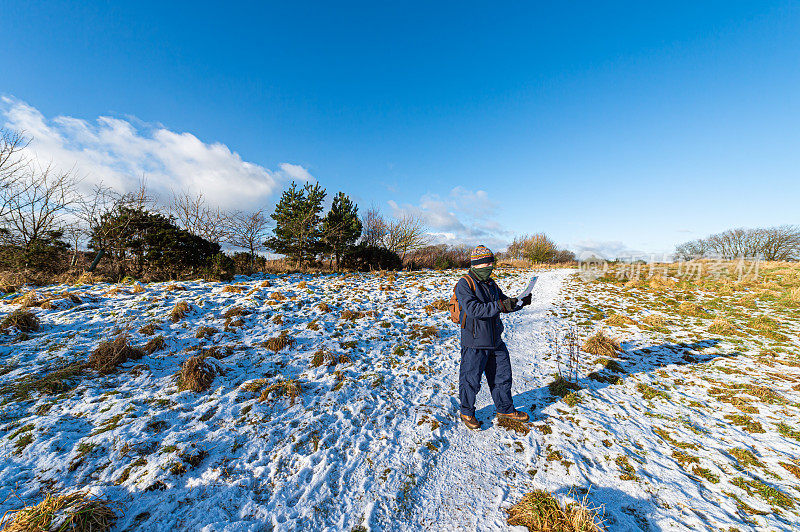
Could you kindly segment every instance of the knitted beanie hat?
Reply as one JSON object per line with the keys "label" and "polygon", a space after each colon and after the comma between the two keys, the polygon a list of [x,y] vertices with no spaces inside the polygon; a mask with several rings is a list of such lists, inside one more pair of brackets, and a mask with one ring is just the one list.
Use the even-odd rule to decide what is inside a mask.
{"label": "knitted beanie hat", "polygon": [[494,264],[494,254],[487,247],[480,245],[475,248],[470,257],[471,267],[476,268],[485,267]]}

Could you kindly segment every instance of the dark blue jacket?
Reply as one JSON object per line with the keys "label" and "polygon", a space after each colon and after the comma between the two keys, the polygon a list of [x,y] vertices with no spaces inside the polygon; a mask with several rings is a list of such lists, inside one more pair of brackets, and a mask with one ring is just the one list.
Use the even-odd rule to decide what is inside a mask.
{"label": "dark blue jacket", "polygon": [[474,292],[467,280],[462,278],[458,281],[455,291],[461,310],[461,346],[470,348],[483,349],[494,349],[500,347],[503,327],[500,317],[501,309],[500,301],[507,298],[491,277],[486,281],[480,281],[470,274],[475,285]]}

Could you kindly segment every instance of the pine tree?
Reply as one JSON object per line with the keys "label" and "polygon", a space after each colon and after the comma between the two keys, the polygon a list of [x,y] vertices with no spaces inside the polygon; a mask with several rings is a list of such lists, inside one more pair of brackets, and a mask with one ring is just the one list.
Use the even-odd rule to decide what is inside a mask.
{"label": "pine tree", "polygon": [[314,258],[322,250],[323,246],[321,239],[321,218],[322,204],[326,195],[325,191],[317,182],[313,185],[307,182],[302,189],[298,189],[297,184],[292,182],[291,187],[283,192],[282,196],[271,217],[275,220],[276,226],[273,231],[274,235],[265,242],[265,246],[272,251],[285,255],[296,262],[298,269],[304,263]]}
{"label": "pine tree", "polygon": [[340,258],[349,248],[353,246],[361,235],[362,229],[362,224],[359,218],[357,205],[352,202],[343,192],[338,192],[333,201],[331,209],[323,220],[323,239],[328,249],[334,254],[336,271],[339,271]]}

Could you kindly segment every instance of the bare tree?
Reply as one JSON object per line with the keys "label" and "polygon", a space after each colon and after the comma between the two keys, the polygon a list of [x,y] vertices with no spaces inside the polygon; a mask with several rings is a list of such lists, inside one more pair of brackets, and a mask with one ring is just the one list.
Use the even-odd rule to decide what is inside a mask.
{"label": "bare tree", "polygon": [[800,227],[789,225],[783,225],[766,229],[762,229],[761,252],[765,260],[772,261],[784,261],[800,259]]}
{"label": "bare tree", "polygon": [[402,260],[407,253],[423,247],[428,244],[429,238],[426,225],[419,217],[409,214],[404,214],[399,218],[388,223],[384,240],[384,247],[399,254]]}
{"label": "bare tree", "polygon": [[681,244],[676,246],[675,253],[676,258],[682,260],[687,261],[704,257],[710,252],[710,247],[706,239],[699,239]]}
{"label": "bare tree", "polygon": [[254,265],[256,253],[264,249],[264,245],[270,224],[270,220],[263,209],[249,212],[237,211],[226,214],[224,218],[224,241],[231,245],[242,249],[246,249],[250,255],[250,263],[251,269]]}
{"label": "bare tree", "polygon": [[387,232],[387,224],[377,208],[372,205],[364,214],[362,218],[362,229],[361,242],[366,245],[371,246],[380,246],[384,244],[384,240]]}
{"label": "bare tree", "polygon": [[765,260],[771,261],[792,260],[800,258],[800,226],[783,225],[775,227],[750,229],[751,228],[736,228],[712,235],[706,238],[693,241],[678,245],[675,253],[678,258],[684,260],[712,255],[716,255],[723,259],[734,259],[738,257],[751,257],[760,256]]}
{"label": "bare tree", "polygon": [[19,246],[26,255],[35,244],[51,240],[55,233],[63,230],[65,217],[78,203],[79,197],[76,191],[77,181],[71,171],[57,171],[51,166],[39,167],[32,164],[20,179],[23,184],[19,187],[19,192],[10,196],[6,218],[12,245]]}
{"label": "bare tree", "polygon": [[224,238],[223,215],[219,208],[213,209],[207,206],[203,194],[193,195],[187,191],[180,194],[174,194],[169,209],[170,213],[182,228],[211,242],[220,243]]}
{"label": "bare tree", "polygon": [[24,189],[24,176],[29,169],[29,163],[22,151],[29,145],[30,139],[26,138],[22,133],[0,128],[0,218],[4,218],[8,213],[13,198],[22,193]]}

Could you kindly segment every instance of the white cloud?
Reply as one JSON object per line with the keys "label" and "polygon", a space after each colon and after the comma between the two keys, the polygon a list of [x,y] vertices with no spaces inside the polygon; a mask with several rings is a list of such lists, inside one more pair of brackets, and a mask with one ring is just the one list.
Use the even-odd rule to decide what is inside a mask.
{"label": "white cloud", "polygon": [[282,172],[286,174],[290,179],[300,181],[308,181],[313,182],[315,180],[311,174],[303,167],[299,165],[287,163],[281,163],[280,166]]}
{"label": "white cloud", "polygon": [[603,241],[587,239],[573,244],[567,247],[576,253],[576,257],[580,260],[587,259],[593,256],[605,259],[613,259],[617,258],[624,259],[634,259],[641,258],[645,259],[650,255],[642,250],[632,249],[620,241]]}
{"label": "white cloud", "polygon": [[413,215],[423,220],[430,229],[429,235],[435,243],[445,243],[453,245],[465,244],[471,246],[483,244],[496,251],[502,250],[507,246],[509,233],[495,220],[491,219],[496,210],[496,205],[484,190],[470,191],[459,186],[452,189],[445,198],[435,194],[426,194],[421,197],[418,205],[406,204],[400,205],[391,199],[388,203],[394,216]]}
{"label": "white cloud", "polygon": [[243,159],[223,143],[206,143],[190,133],[178,133],[160,126],[143,124],[136,120],[99,116],[94,122],[67,116],[48,119],[37,109],[17,99],[4,97],[0,101],[0,115],[5,127],[22,131],[33,140],[28,148],[39,159],[65,169],[74,168],[77,174],[84,177],[82,186],[86,188],[101,182],[120,191],[134,190],[144,177],[154,193],[165,198],[173,191],[202,192],[209,202],[224,208],[248,208],[260,204],[279,189],[287,179],[314,180],[307,170],[299,165],[284,163],[274,172]]}

